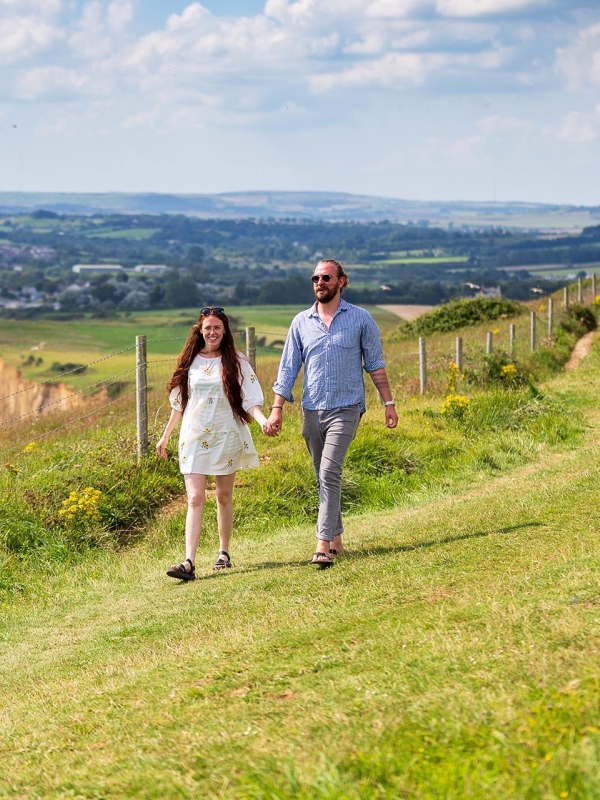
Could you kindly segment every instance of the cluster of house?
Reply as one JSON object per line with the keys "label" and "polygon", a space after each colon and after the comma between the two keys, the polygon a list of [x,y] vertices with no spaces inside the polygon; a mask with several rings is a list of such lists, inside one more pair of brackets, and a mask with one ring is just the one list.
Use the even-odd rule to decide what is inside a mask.
{"label": "cluster of house", "polygon": [[[73,266],[72,271],[80,276],[89,275],[114,274],[124,273],[126,271],[120,264],[77,264]],[[168,266],[161,264],[140,264],[133,267],[133,272],[144,274],[163,274],[169,270]]]}
{"label": "cluster of house", "polygon": [[[5,290],[0,295],[0,308],[11,309],[48,307],[58,311],[62,307],[58,295],[49,295],[36,289],[32,286],[26,286],[11,291]],[[103,274],[114,275],[127,272],[122,266],[117,264],[78,264],[73,266],[72,271],[82,279]],[[8,246],[0,246],[0,257],[4,255],[13,258],[24,257],[28,259],[32,257],[49,258],[48,254],[41,255],[34,254],[34,250],[48,250],[52,248],[23,248],[13,245]],[[165,273],[169,269],[166,265],[152,264],[140,264],[127,271],[139,274],[152,274],[157,275]],[[81,290],[81,286],[74,285],[61,288],[61,292],[72,290]],[[22,266],[17,264],[12,266],[13,269],[22,270]],[[10,253],[3,252],[8,248]],[[87,282],[83,286],[90,286]]]}

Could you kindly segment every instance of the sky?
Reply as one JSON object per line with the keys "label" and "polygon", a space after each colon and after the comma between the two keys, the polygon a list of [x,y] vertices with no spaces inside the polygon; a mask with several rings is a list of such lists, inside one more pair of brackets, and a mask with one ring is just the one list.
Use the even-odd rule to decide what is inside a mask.
{"label": "sky", "polygon": [[419,200],[521,201],[600,206],[600,0],[202,0],[0,0],[0,191],[213,193],[247,191],[335,191]]}

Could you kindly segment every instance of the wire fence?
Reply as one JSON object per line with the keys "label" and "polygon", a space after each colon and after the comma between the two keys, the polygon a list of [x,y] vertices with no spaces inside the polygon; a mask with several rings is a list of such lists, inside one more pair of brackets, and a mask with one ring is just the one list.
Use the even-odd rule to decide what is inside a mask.
{"label": "wire fence", "polygon": [[[5,365],[3,370],[5,395],[0,398],[0,466],[16,459],[34,442],[48,441],[62,437],[83,435],[92,428],[129,426],[139,440],[140,410],[145,420],[146,430],[159,431],[171,412],[165,388],[173,373],[177,356],[161,354],[159,345],[169,342],[185,342],[185,337],[146,341],[141,387],[139,356],[135,344],[84,365],[80,365],[38,383],[30,383],[22,380],[17,370]],[[400,399],[421,394],[442,394],[445,390],[449,362],[456,362],[461,369],[470,369],[481,355],[500,348],[520,359],[535,349],[552,343],[555,308],[553,299],[538,302],[536,310],[514,321],[500,320],[491,324],[489,330],[475,329],[468,339],[449,334],[436,335],[433,348],[428,347],[424,337],[418,341],[390,342],[385,345],[386,369],[394,396]],[[280,332],[247,330],[236,332],[236,340],[244,345],[248,356],[255,368],[269,405],[269,393],[275,380],[284,340]],[[106,373],[114,363],[115,373],[74,390],[71,383],[81,384],[86,374],[95,375],[100,364]],[[576,302],[594,302],[596,288],[594,279],[586,292],[580,280]],[[368,403],[378,403],[379,396],[368,378],[365,382]],[[286,414],[299,414],[299,403],[286,407]],[[571,302],[567,288],[561,306],[566,310]]]}
{"label": "wire fence", "polygon": [[[70,436],[83,436],[92,429],[107,426],[131,429],[132,435],[136,435],[136,400],[140,394],[137,383],[136,344],[88,363],[65,371],[39,382],[24,381],[17,369],[4,364],[3,375],[4,396],[0,397],[0,465],[15,462],[31,445]],[[167,342],[185,342],[185,337],[149,340],[145,368],[145,413],[152,429],[157,429],[165,424],[170,412],[166,389],[167,384],[173,373],[177,359],[176,355],[165,356],[157,347]],[[265,331],[255,334],[255,366],[264,389],[273,384],[281,352],[281,333]],[[112,372],[109,367],[113,364],[117,371],[97,381],[92,378],[100,363],[104,371]],[[246,331],[237,331],[235,340],[245,344],[247,336]],[[89,372],[91,382],[76,390],[71,384],[77,382],[80,386]]]}

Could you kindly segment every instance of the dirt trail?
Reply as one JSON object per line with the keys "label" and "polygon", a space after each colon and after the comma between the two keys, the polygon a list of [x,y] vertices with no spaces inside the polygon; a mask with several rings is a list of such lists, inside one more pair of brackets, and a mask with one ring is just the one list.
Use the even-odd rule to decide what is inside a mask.
{"label": "dirt trail", "polygon": [[406,321],[411,322],[423,314],[432,310],[435,306],[427,305],[403,305],[386,304],[377,306],[380,308],[398,316]]}
{"label": "dirt trail", "polygon": [[583,336],[576,344],[569,359],[566,363],[564,368],[567,372],[576,369],[584,358],[589,354],[593,344],[596,335],[596,331],[591,331]]}

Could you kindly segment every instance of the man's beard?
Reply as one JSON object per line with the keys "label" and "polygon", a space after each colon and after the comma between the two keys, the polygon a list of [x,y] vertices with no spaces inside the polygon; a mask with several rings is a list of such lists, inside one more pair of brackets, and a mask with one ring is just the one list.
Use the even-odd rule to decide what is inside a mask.
{"label": "man's beard", "polygon": [[317,294],[315,288],[315,293],[318,301],[322,303],[327,303],[331,301],[335,297],[339,291],[337,285],[330,286],[326,286],[326,293],[321,295]]}

